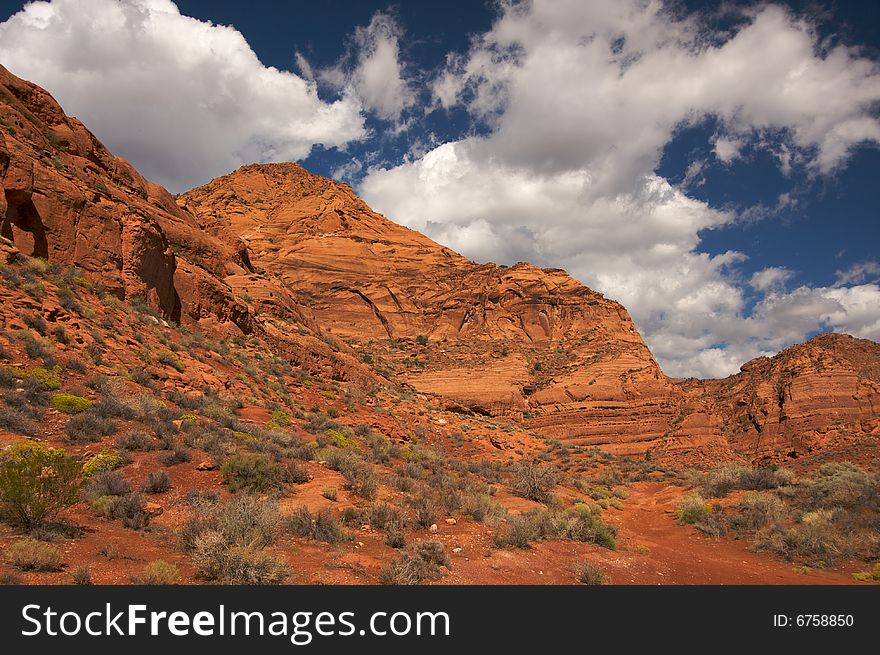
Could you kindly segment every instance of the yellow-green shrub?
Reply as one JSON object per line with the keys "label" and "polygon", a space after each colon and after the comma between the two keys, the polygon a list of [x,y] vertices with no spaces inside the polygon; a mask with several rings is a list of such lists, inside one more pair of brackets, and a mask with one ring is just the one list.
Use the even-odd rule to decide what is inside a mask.
{"label": "yellow-green shrub", "polygon": [[92,401],[86,398],[72,394],[64,393],[59,393],[51,396],[50,403],[53,407],[59,411],[70,414],[75,414],[83,411],[92,406]]}
{"label": "yellow-green shrub", "polygon": [[21,442],[0,452],[0,506],[8,519],[27,528],[35,527],[62,509],[77,502],[82,479],[81,464],[63,450],[50,448],[34,442]]}

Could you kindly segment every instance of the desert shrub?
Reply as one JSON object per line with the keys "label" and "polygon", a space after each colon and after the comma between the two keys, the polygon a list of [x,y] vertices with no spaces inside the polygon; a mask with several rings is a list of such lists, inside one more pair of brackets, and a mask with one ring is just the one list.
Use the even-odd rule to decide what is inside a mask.
{"label": "desert shrub", "polygon": [[71,578],[72,584],[79,586],[84,586],[93,584],[90,569],[86,566],[81,566],[71,570]]}
{"label": "desert shrub", "polygon": [[538,526],[528,514],[512,517],[500,524],[493,534],[492,540],[494,545],[499,548],[505,548],[510,547],[524,549],[530,547],[530,542],[541,538],[541,532]]}
{"label": "desert shrub", "polygon": [[371,465],[362,462],[358,462],[353,465],[344,467],[341,472],[346,482],[345,487],[353,493],[367,500],[372,500],[375,496],[378,490],[379,485],[377,476]]}
{"label": "desert shrub", "polygon": [[158,362],[171,367],[180,372],[185,372],[186,367],[175,355],[168,351],[163,351],[157,358]]}
{"label": "desert shrub", "polygon": [[286,482],[297,484],[303,484],[309,482],[309,475],[308,468],[302,463],[298,461],[292,461],[287,463],[284,469],[284,478]]}
{"label": "desert shrub", "polygon": [[403,553],[391,561],[380,573],[380,583],[388,585],[413,585],[420,584],[425,581],[439,578],[442,574],[440,566],[449,566],[449,560],[442,545],[438,542],[421,542],[414,545],[410,552]]}
{"label": "desert shrub", "polygon": [[310,512],[307,507],[301,506],[282,520],[284,528],[288,533],[329,543],[337,543],[345,539],[345,531],[341,523],[329,508],[322,509],[315,513]]}
{"label": "desert shrub", "polygon": [[72,417],[66,424],[64,429],[69,441],[75,443],[83,443],[96,442],[107,436],[114,434],[117,430],[117,424],[110,418],[102,417],[93,412],[94,407]]}
{"label": "desert shrub", "polygon": [[788,511],[783,501],[774,494],[766,492],[746,492],[741,498],[738,504],[738,514],[728,519],[731,528],[740,531],[756,531],[770,524],[780,522],[786,518]]}
{"label": "desert shrub", "polygon": [[128,460],[123,455],[104,448],[104,450],[90,458],[83,466],[83,472],[87,477],[99,472],[113,470],[127,463]]}
{"label": "desert shrub", "polygon": [[140,576],[136,577],[133,581],[137,584],[146,585],[170,585],[175,583],[177,579],[178,573],[177,566],[164,560],[156,560],[147,564]]}
{"label": "desert shrub", "polygon": [[[4,406],[0,407],[0,428],[19,434],[32,436],[38,433],[33,421],[36,417],[35,411],[27,405],[25,399],[17,394],[10,393],[3,399],[7,401]],[[20,405],[16,402],[19,398],[23,404]]]}
{"label": "desert shrub", "polygon": [[154,494],[166,492],[170,489],[170,480],[168,474],[163,470],[155,471],[149,473],[146,481],[143,487],[143,491],[147,493]]}
{"label": "desert shrub", "polygon": [[[94,406],[93,410],[96,415],[106,419],[115,418],[126,420],[137,418],[138,412],[135,406],[136,401],[108,395],[104,397]],[[112,387],[107,392],[113,393]]]}
{"label": "desert shrub", "polygon": [[265,551],[252,545],[229,543],[221,533],[209,530],[200,534],[196,539],[191,556],[194,564],[202,577],[208,580],[225,584],[254,585],[280,584],[288,577],[289,572],[286,564]]}
{"label": "desert shrub", "polygon": [[171,466],[191,461],[191,455],[189,451],[173,443],[173,447],[168,451],[159,456],[158,461],[165,466]]}
{"label": "desert shrub", "polygon": [[283,411],[279,410],[272,413],[271,418],[268,424],[270,427],[283,426],[287,426],[291,424],[291,420],[289,415]]}
{"label": "desert shrub", "polygon": [[223,504],[200,498],[193,500],[194,513],[184,524],[181,533],[184,548],[190,552],[195,546],[196,538],[205,531],[213,531],[221,534],[227,544],[251,545],[259,549],[273,543],[278,517],[276,504],[271,501],[262,501],[252,496],[241,494]]}
{"label": "desert shrub", "polygon": [[133,430],[117,438],[116,443],[117,447],[123,450],[132,451],[147,451],[152,450],[154,446],[153,439],[149,434],[141,430]]}
{"label": "desert shrub", "polygon": [[[372,460],[376,463],[387,463],[394,457],[399,456],[399,447],[384,436],[372,433],[369,426],[363,425],[357,428],[366,428],[367,433],[362,435],[366,440],[367,444],[370,449]],[[359,434],[364,430],[355,430]]]}
{"label": "desert shrub", "polygon": [[41,335],[45,336],[48,330],[48,325],[44,318],[39,314],[33,314],[23,313],[21,317],[25,324],[29,327],[37,331]]}
{"label": "desert shrub", "polygon": [[34,528],[53,516],[60,510],[77,502],[82,481],[81,464],[62,450],[50,448],[37,443],[25,442],[9,447],[0,453],[0,507],[7,520],[29,529]]}
{"label": "desert shrub", "polygon": [[713,510],[699,494],[694,493],[683,496],[678,502],[674,514],[678,523],[684,525],[691,525],[696,524],[705,519]]}
{"label": "desert shrub", "polygon": [[790,527],[775,524],[758,532],[753,543],[753,548],[759,552],[770,551],[790,561],[799,558],[816,565],[830,565],[836,559],[849,553],[847,538],[835,524],[835,510],[818,510],[803,516],[800,522]]}
{"label": "desert shrub", "polygon": [[557,482],[557,471],[553,465],[539,462],[535,460],[521,462],[514,466],[510,486],[513,493],[522,497],[539,502],[545,502],[549,499],[551,491]]}
{"label": "desert shrub", "polygon": [[870,474],[850,462],[836,462],[821,465],[818,476],[812,479],[803,479],[789,489],[783,490],[786,496],[792,500],[798,508],[808,511],[833,508],[875,510],[880,509],[880,476]]}
{"label": "desert shrub", "polygon": [[69,344],[70,340],[63,325],[58,325],[53,329],[52,333],[55,338],[59,343],[64,344]]}
{"label": "desert shrub", "polygon": [[754,468],[733,463],[729,463],[715,468],[706,475],[701,485],[701,491],[706,497],[715,498],[723,497],[734,490],[769,490],[790,484],[794,478],[793,474],[786,469],[778,468]]}
{"label": "desert shrub", "polygon": [[616,528],[605,523],[601,518],[598,512],[587,506],[579,504],[566,511],[555,511],[547,513],[548,522],[540,522],[544,536],[593,543],[612,550],[616,548]]}
{"label": "desert shrub", "polygon": [[225,483],[233,493],[242,490],[260,493],[265,493],[278,490],[283,486],[285,472],[282,466],[265,455],[233,455],[223,463],[221,470]]}
{"label": "desert shrub", "polygon": [[870,571],[860,572],[852,574],[853,580],[861,582],[876,582],[880,581],[880,562],[877,562]]}
{"label": "desert shrub", "polygon": [[414,511],[416,524],[421,527],[427,528],[436,522],[441,510],[442,504],[435,495],[427,491],[425,491],[415,496],[408,498],[407,503]]}
{"label": "desert shrub", "polygon": [[548,538],[565,539],[593,543],[612,550],[616,548],[616,528],[605,523],[596,511],[584,505],[578,505],[566,510],[559,509],[549,510],[535,509],[518,516],[511,517],[500,524],[493,535],[493,544],[497,547],[529,548],[530,542]]}
{"label": "desert shrub", "polygon": [[24,349],[27,356],[33,359],[44,359],[52,353],[44,344],[41,340],[28,335],[24,339]]}
{"label": "desert shrub", "polygon": [[326,467],[333,470],[342,472],[345,468],[353,468],[362,463],[360,456],[355,452],[350,450],[330,449],[324,449],[318,452],[324,453],[323,461]]}
{"label": "desert shrub", "polygon": [[12,566],[24,571],[60,571],[63,557],[59,549],[53,545],[33,539],[22,539],[9,546],[6,550],[6,558]]}
{"label": "desert shrub", "polygon": [[343,427],[341,424],[320,413],[315,413],[303,424],[303,428],[310,433],[317,434],[326,433],[327,430],[331,429],[339,432]]}
{"label": "desert shrub", "polygon": [[599,567],[587,561],[583,561],[575,565],[575,573],[577,581],[583,584],[590,585],[600,585],[604,583],[605,579],[605,575]]}
{"label": "desert shrub", "polygon": [[92,403],[89,399],[72,394],[63,393],[55,394],[50,397],[50,403],[52,407],[59,411],[70,414],[77,414],[91,407]]}
{"label": "desert shrub", "polygon": [[477,522],[493,522],[507,515],[507,511],[502,504],[494,500],[487,494],[478,493],[463,495],[461,501],[461,510],[463,514],[470,517]]}
{"label": "desert shrub", "polygon": [[359,449],[358,443],[352,438],[347,436],[340,430],[328,428],[323,435],[319,435],[317,439],[319,447],[333,446],[339,448],[357,450]]}
{"label": "desert shrub", "polygon": [[144,528],[149,524],[150,516],[146,511],[147,499],[142,493],[130,493],[125,495],[113,496],[102,496],[93,501],[92,508],[100,515],[110,519],[121,519],[122,525],[130,529],[139,530]]}
{"label": "desert shrub", "polygon": [[321,489],[321,495],[325,498],[331,501],[335,502],[338,497],[338,491],[336,487],[330,486],[326,486]]}
{"label": "desert shrub", "polygon": [[398,508],[386,503],[376,503],[370,508],[369,523],[373,528],[384,531],[402,528],[405,524],[404,517]]}
{"label": "desert shrub", "polygon": [[122,496],[131,493],[131,486],[127,479],[117,470],[98,472],[91,477],[85,493],[86,498],[90,500],[94,500],[100,497],[109,496]]}

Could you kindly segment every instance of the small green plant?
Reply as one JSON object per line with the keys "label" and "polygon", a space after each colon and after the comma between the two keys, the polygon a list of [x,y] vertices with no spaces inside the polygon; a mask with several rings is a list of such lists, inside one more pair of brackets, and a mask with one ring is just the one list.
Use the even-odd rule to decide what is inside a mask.
{"label": "small green plant", "polygon": [[674,514],[679,524],[686,525],[693,525],[701,522],[707,519],[712,512],[712,509],[699,494],[694,493],[683,496],[677,504]]}
{"label": "small green plant", "polygon": [[877,562],[870,571],[854,573],[852,576],[855,581],[864,582],[880,582],[880,562]]}
{"label": "small green plant", "polygon": [[72,584],[79,586],[84,586],[93,584],[90,569],[86,566],[81,566],[72,570],[71,573]]}
{"label": "small green plant", "polygon": [[24,571],[44,571],[51,572],[60,570],[62,562],[62,554],[56,546],[33,539],[28,538],[17,541],[7,548],[6,553],[7,559],[12,566]]}
{"label": "small green plant", "polygon": [[168,474],[163,470],[157,470],[149,473],[146,481],[143,487],[143,492],[152,494],[163,493],[170,489],[170,480]]}
{"label": "small green plant", "polygon": [[242,455],[236,454],[227,459],[220,468],[225,482],[232,492],[243,490],[259,493],[265,493],[279,489],[283,486],[284,478],[284,470],[281,465],[262,454],[252,455]]}
{"label": "small green plant", "polygon": [[176,582],[178,575],[178,571],[177,566],[164,560],[155,560],[146,565],[141,575],[134,579],[135,584],[150,585],[171,585]]}
{"label": "small green plant", "polygon": [[81,464],[63,450],[50,448],[33,442],[22,442],[0,452],[0,506],[7,519],[28,529],[36,527],[65,507],[69,507],[78,501],[82,478]]}
{"label": "small green plant", "polygon": [[600,585],[604,583],[605,579],[605,575],[599,567],[587,561],[579,562],[575,567],[575,572],[578,582],[588,585]]}
{"label": "small green plant", "polygon": [[57,410],[69,414],[76,414],[86,410],[92,406],[92,401],[86,398],[72,394],[64,393],[60,393],[50,396],[50,405]]}
{"label": "small green plant", "polygon": [[326,486],[321,489],[321,495],[325,498],[333,502],[337,501],[338,493],[337,488],[332,486]]}
{"label": "small green plant", "polygon": [[285,412],[280,410],[272,413],[271,420],[267,423],[268,427],[280,427],[287,426],[291,424],[291,420],[289,415]]}
{"label": "small green plant", "polygon": [[91,458],[83,465],[83,472],[87,477],[99,472],[109,471],[118,468],[126,463],[126,458],[119,454],[107,449],[105,449]]}

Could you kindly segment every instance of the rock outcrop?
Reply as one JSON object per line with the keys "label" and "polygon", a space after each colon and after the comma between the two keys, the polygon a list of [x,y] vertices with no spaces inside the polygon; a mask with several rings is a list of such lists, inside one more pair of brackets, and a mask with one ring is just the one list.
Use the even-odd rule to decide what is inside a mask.
{"label": "rock outcrop", "polygon": [[0,65],[0,233],[25,255],[42,258],[53,264],[77,266],[86,279],[129,301],[142,300],[169,320],[223,335],[256,334],[276,343],[279,350],[308,369],[340,379],[354,378],[373,380],[376,376],[353,356],[327,344],[306,320],[298,305],[277,280],[262,278],[259,285],[273,295],[279,311],[256,320],[254,306],[240,294],[241,282],[255,275],[244,243],[229,234],[203,230],[196,219],[178,205],[173,197],[163,188],[143,178],[128,162],[111,154],[81,122],[66,115],[51,95],[40,87],[20,79]]}
{"label": "rock outcrop", "polygon": [[141,299],[169,320],[221,335],[254,335],[300,368],[335,379],[358,380],[371,387],[384,379],[406,386],[448,409],[511,419],[548,437],[625,455],[644,456],[677,463],[712,463],[725,460],[776,461],[878,441],[880,345],[841,335],[825,335],[775,356],[747,363],[740,374],[721,380],[672,380],[661,371],[624,307],[585,287],[563,271],[519,263],[509,267],[474,262],[372,211],[348,186],[310,173],[295,163],[249,165],[175,198],[111,153],[76,119],[67,117],[49,93],[0,67],[0,234],[24,254],[79,268],[88,280],[127,300]]}

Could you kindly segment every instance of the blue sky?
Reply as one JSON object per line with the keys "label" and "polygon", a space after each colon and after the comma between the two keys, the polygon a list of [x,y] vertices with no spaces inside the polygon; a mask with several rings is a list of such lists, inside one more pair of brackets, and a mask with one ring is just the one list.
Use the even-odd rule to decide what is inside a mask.
{"label": "blue sky", "polygon": [[880,167],[880,20],[868,2],[757,3],[536,0],[532,3],[408,2],[237,3],[196,0],[55,0],[30,4],[0,2],[0,64],[44,86],[112,149],[172,191],[184,190],[251,161],[297,160],[313,171],[349,182],[376,210],[480,261],[527,261],[565,269],[583,282],[626,305],[662,366],[670,375],[724,376],[746,361],[831,329],[880,340],[880,222],[876,174]]}

